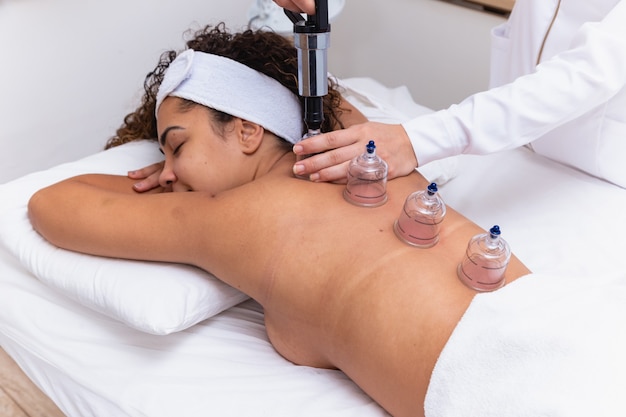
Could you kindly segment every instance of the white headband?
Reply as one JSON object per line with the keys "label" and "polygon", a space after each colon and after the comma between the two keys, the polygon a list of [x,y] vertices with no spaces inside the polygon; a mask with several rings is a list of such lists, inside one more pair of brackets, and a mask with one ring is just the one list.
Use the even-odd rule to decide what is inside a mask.
{"label": "white headband", "polygon": [[229,58],[188,49],[180,54],[170,63],[158,91],[156,103],[156,112],[167,95],[189,100],[194,102],[258,124],[278,136],[294,144],[302,139],[304,129],[302,108],[297,96],[276,80]]}

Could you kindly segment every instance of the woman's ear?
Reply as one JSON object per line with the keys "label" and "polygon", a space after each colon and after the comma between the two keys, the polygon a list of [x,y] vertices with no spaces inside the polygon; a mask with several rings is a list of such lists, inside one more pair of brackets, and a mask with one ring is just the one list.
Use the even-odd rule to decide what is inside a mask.
{"label": "woman's ear", "polygon": [[239,129],[239,143],[244,153],[251,154],[257,151],[262,142],[264,135],[264,128],[260,125],[240,118],[241,123]]}

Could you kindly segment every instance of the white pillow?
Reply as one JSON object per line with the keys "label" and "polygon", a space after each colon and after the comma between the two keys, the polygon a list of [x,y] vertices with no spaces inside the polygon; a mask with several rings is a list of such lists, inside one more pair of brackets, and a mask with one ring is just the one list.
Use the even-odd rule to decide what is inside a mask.
{"label": "white pillow", "polygon": [[24,267],[34,274],[38,279],[82,304],[144,332],[161,335],[183,330],[247,299],[246,295],[220,281],[213,276],[197,268],[186,265],[122,260],[92,256],[60,249],[50,244],[32,228],[27,215],[27,204],[34,191],[69,177],[85,173],[104,173],[125,175],[128,170],[142,167],[162,159],[155,142],[141,141],[127,144],[77,161],[25,176],[0,186],[0,244],[20,260]]}

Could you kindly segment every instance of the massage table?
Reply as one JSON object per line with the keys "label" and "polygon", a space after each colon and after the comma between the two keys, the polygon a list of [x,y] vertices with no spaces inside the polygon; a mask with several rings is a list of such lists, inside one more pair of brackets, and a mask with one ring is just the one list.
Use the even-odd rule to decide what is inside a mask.
{"label": "massage table", "polygon": [[[26,210],[27,199],[36,189],[69,176],[85,172],[123,173],[161,159],[155,143],[141,140],[0,184],[0,345],[68,417],[116,417],[283,416],[353,416],[363,417],[386,416],[386,412],[340,371],[297,366],[278,355],[267,339],[261,305],[207,275],[190,267],[154,263],[122,262],[73,254],[48,246],[29,227]],[[603,275],[626,275],[626,190],[535,153],[524,147],[487,156],[460,156],[427,165],[420,170],[429,180],[438,182],[443,201],[486,229],[497,223],[514,253],[532,270],[548,275],[577,276],[590,280]],[[373,120],[392,123],[429,111],[415,102],[405,88],[387,88],[367,78],[342,80],[345,96]],[[213,296],[219,305],[211,311],[197,311]],[[203,293],[206,282],[211,281],[211,294]],[[626,319],[626,302],[621,315]]]}

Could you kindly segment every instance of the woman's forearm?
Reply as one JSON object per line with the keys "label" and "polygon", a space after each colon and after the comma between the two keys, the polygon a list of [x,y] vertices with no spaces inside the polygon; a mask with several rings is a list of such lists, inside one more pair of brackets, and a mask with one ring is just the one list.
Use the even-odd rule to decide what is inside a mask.
{"label": "woman's forearm", "polygon": [[[29,218],[34,229],[52,244],[65,249],[102,256],[121,257],[144,259],[149,255],[139,250],[132,250],[132,245],[124,235],[132,236],[134,230],[139,237],[144,226],[135,221],[124,220],[124,215],[134,213],[136,203],[148,195],[134,195],[131,185],[133,181],[126,177],[105,175],[86,175],[68,179],[40,190],[31,197],[28,207]],[[124,248],[127,243],[131,248]]]}
{"label": "woman's forearm", "polygon": [[31,198],[28,205],[28,212],[31,223],[34,229],[50,242],[61,247],[78,250],[79,244],[71,243],[78,238],[83,234],[78,235],[81,227],[86,224],[86,208],[91,206],[97,189],[106,192],[124,193],[125,187],[132,192],[131,186],[125,186],[123,177],[96,175],[85,175],[67,179],[37,191]]}

